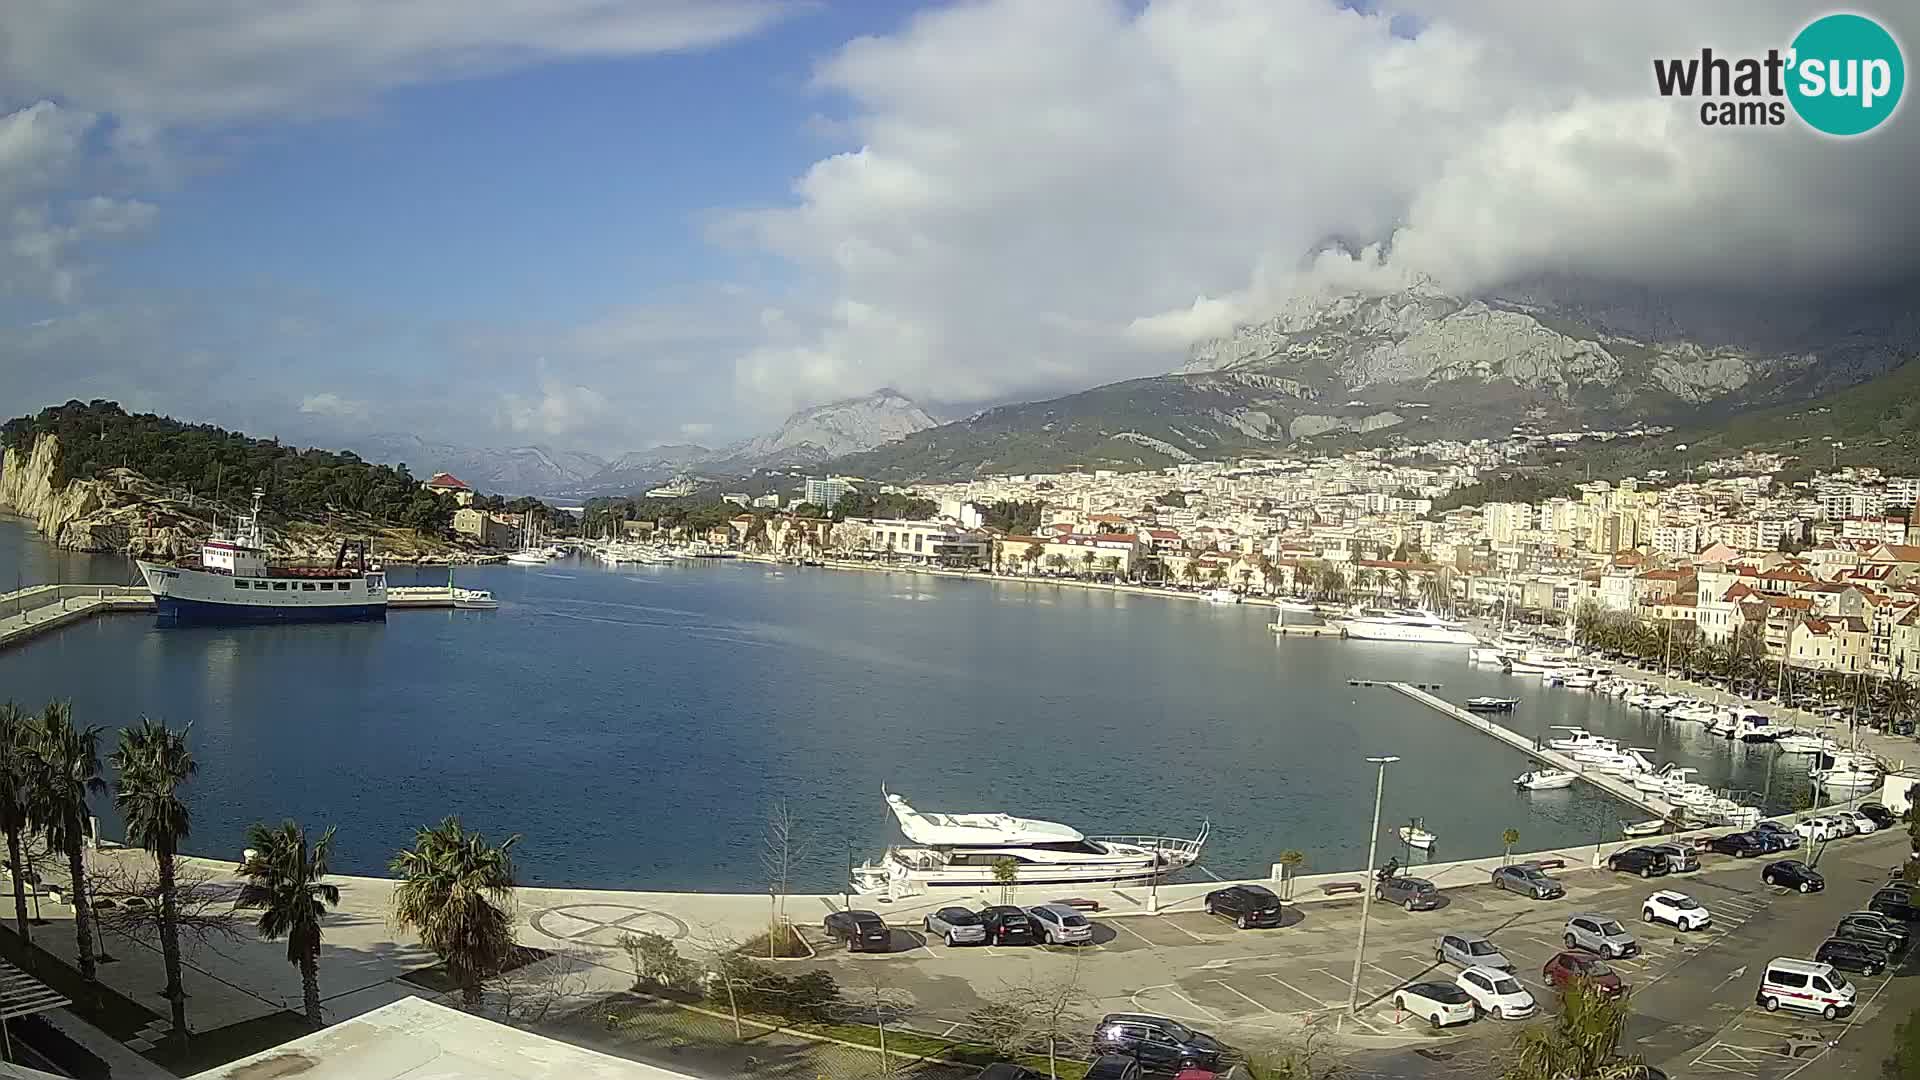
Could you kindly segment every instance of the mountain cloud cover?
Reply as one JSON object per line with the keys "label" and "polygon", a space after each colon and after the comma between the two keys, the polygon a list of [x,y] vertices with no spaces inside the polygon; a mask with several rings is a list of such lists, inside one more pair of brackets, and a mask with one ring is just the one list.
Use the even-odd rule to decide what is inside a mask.
{"label": "mountain cloud cover", "polygon": [[[858,146],[819,161],[795,182],[795,205],[736,215],[729,224],[832,285],[813,333],[752,348],[735,365],[742,391],[806,402],[890,383],[926,401],[1026,396],[1167,369],[1168,351],[1269,314],[1291,295],[1322,290],[1386,291],[1419,280],[1462,293],[1547,274],[1734,294],[1807,296],[1879,286],[1911,276],[1920,211],[1901,191],[1920,159],[1920,123],[1905,112],[1865,139],[1834,141],[1802,128],[1702,127],[1695,103],[1656,96],[1651,59],[1715,51],[1746,56],[1785,45],[1810,16],[1804,5],[1524,4],[1418,0],[1359,11],[1309,0],[1197,0],[1136,5],[1087,0],[1035,4],[1005,0],[922,14],[896,35],[853,41],[818,67],[817,87],[845,97]],[[1914,9],[1883,6],[1882,19],[1904,41],[1920,41]]]}

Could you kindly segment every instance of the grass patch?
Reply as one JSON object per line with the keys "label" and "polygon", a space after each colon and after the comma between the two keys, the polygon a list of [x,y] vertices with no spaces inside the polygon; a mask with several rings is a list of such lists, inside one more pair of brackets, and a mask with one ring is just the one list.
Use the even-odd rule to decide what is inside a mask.
{"label": "grass patch", "polygon": [[[980,1067],[1009,1059],[982,1045],[891,1027],[886,1030],[886,1044],[890,1054],[906,1054],[939,1059]],[[880,1034],[878,1028],[870,1025],[842,1023],[836,1024],[799,1023],[787,1025],[793,1029],[870,1047],[877,1051]],[[1059,1080],[1082,1080],[1087,1070],[1087,1062],[1063,1054],[1057,1055],[1055,1072]],[[1042,1055],[1015,1055],[1011,1060],[1045,1075],[1048,1060]]]}
{"label": "grass patch", "polygon": [[21,942],[10,921],[0,928],[0,956],[31,974],[50,988],[69,999],[75,1012],[91,1024],[119,1041],[134,1038],[147,1024],[167,1018],[100,983],[87,983],[70,963],[38,946]]}
{"label": "grass patch", "polygon": [[[414,985],[441,993],[450,993],[460,990],[458,982],[449,974],[443,962],[431,966],[403,973],[399,978]],[[544,950],[529,946],[516,945],[499,973],[503,974],[545,959],[552,954]]]}
{"label": "grass patch", "polygon": [[[801,959],[809,958],[816,955],[793,926],[783,924],[748,939],[738,950],[743,955],[754,958]],[[769,936],[773,939],[770,951]]]}
{"label": "grass patch", "polygon": [[315,1031],[302,1013],[280,1011],[223,1027],[190,1035],[184,1047],[169,1038],[148,1052],[145,1057],[182,1076],[191,1076],[268,1049]]}

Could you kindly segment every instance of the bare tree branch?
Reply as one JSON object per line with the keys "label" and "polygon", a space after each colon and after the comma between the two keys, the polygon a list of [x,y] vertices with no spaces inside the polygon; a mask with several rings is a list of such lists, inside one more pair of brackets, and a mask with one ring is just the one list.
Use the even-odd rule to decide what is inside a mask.
{"label": "bare tree branch", "polygon": [[[156,947],[159,940],[161,909],[158,867],[145,853],[122,851],[111,857],[90,859],[87,874],[87,890],[99,928]],[[243,940],[244,918],[233,908],[239,885],[233,882],[216,880],[210,871],[188,862],[177,863],[175,886],[176,919],[183,949],[192,956],[200,947]]]}

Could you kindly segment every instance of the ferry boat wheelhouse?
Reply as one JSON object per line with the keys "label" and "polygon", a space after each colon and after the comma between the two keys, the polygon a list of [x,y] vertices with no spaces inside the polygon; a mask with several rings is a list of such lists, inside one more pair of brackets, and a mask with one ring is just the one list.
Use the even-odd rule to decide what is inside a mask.
{"label": "ferry boat wheelhouse", "polygon": [[253,507],[232,532],[218,531],[204,543],[198,567],[137,562],[163,624],[211,624],[385,619],[389,593],[384,573],[369,566],[364,545],[353,541],[343,543],[332,567],[276,566],[269,562],[258,520],[262,492],[255,491]]}
{"label": "ferry boat wheelhouse", "polygon": [[1139,882],[1163,878],[1196,862],[1209,832],[1207,825],[1192,839],[1138,836],[1087,836],[1064,824],[995,813],[947,814],[918,812],[899,794],[886,794],[886,802],[912,846],[894,846],[878,861],[869,861],[853,869],[851,885],[855,893],[906,896],[934,888],[979,888],[1000,885],[994,868],[1004,859],[1014,860],[1016,885]]}

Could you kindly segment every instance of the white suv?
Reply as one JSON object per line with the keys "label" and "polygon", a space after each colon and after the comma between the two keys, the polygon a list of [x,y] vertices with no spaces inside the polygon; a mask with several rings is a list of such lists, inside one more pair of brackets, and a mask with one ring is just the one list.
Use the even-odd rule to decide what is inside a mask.
{"label": "white suv", "polygon": [[1668,923],[1683,931],[1699,930],[1709,926],[1712,920],[1711,912],[1689,896],[1673,890],[1663,890],[1651,894],[1643,903],[1643,920],[1650,923],[1657,921]]}
{"label": "white suv", "polygon": [[1797,823],[1793,829],[1799,836],[1821,842],[1833,840],[1851,834],[1849,830],[1835,819],[1827,817],[1816,817]]}

